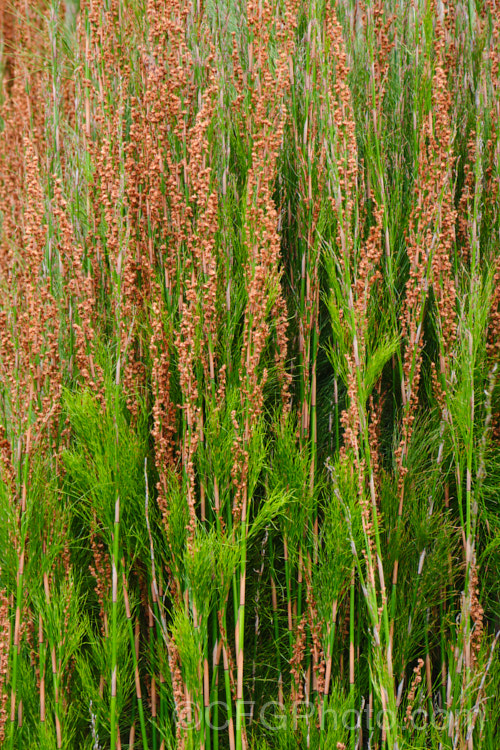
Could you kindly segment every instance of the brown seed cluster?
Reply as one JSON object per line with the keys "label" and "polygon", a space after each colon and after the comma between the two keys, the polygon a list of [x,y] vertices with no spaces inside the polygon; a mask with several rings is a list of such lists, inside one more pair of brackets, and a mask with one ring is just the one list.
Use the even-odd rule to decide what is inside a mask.
{"label": "brown seed cluster", "polygon": [[493,292],[490,309],[488,337],[487,350],[492,362],[498,362],[500,359],[500,259],[498,259],[495,268]]}
{"label": "brown seed cluster", "polygon": [[305,651],[307,631],[306,630],[306,615],[303,615],[297,626],[292,656],[290,660],[290,670],[293,680],[292,700],[298,704],[302,703],[304,699],[304,688],[302,676],[302,667]]}
{"label": "brown seed cluster", "polygon": [[350,88],[348,82],[349,69],[342,30],[333,5],[329,10],[326,23],[326,37],[329,41],[332,57],[335,61],[335,81],[333,90],[328,92],[330,111],[333,115],[332,123],[335,127],[337,140],[336,157],[339,184],[334,186],[334,193],[332,197],[332,208],[340,216],[343,212],[343,221],[339,221],[338,234],[339,243],[345,263],[352,252],[351,222],[355,205],[355,198],[359,184],[358,161],[358,153],[355,128],[355,122]]}
{"label": "brown seed cluster", "polygon": [[413,670],[413,675],[408,696],[408,700],[405,719],[405,724],[408,725],[412,718],[413,706],[416,693],[419,685],[422,681],[422,677],[421,672],[424,665],[423,659],[419,658],[417,664]]}
{"label": "brown seed cluster", "polygon": [[305,573],[305,578],[307,589],[307,613],[309,630],[311,637],[310,651],[312,658],[313,680],[312,688],[318,695],[324,695],[325,682],[326,664],[322,638],[323,623],[319,616],[312,583],[309,569]]}
{"label": "brown seed cluster", "polygon": [[471,232],[470,219],[471,203],[474,193],[474,165],[476,157],[476,133],[472,129],[467,145],[467,160],[464,166],[464,183],[458,206],[458,238],[460,241],[463,263],[468,264],[470,257],[470,236]]}
{"label": "brown seed cluster", "polygon": [[379,122],[382,112],[383,101],[385,95],[390,56],[394,46],[394,40],[390,39],[391,31],[394,35],[393,27],[394,18],[386,13],[387,4],[381,0],[377,0],[367,9],[364,2],[359,5],[364,8],[363,23],[365,27],[365,34],[372,29],[374,48],[370,84],[374,84],[374,98],[372,114],[373,124],[377,133],[380,126]]}
{"label": "brown seed cluster", "polygon": [[89,566],[89,570],[95,581],[95,589],[100,607],[100,620],[101,630],[104,637],[108,637],[107,606],[107,600],[109,599],[111,590],[111,567],[109,554],[103,543],[96,534],[92,534],[90,540],[91,550],[92,548],[94,562]]}
{"label": "brown seed cluster", "polygon": [[[51,291],[51,282],[46,267],[46,229],[44,225],[44,198],[40,181],[38,157],[32,139],[26,135],[23,140],[24,159],[22,189],[26,202],[21,221],[22,234],[19,240],[23,243],[24,253],[22,258],[13,253],[11,265],[6,271],[7,278],[2,280],[10,287],[2,302],[4,307],[1,315],[2,365],[4,382],[9,386],[16,425],[16,437],[20,440],[25,433],[27,441],[34,445],[43,440],[50,441],[57,433],[62,377],[59,344],[59,319],[57,305]],[[30,422],[36,419],[36,425],[31,427]]]}
{"label": "brown seed cluster", "polygon": [[443,27],[437,18],[435,33],[435,46],[436,66],[433,78],[433,108],[421,131],[418,173],[415,188],[415,202],[412,210],[407,237],[407,250],[410,262],[410,273],[406,288],[406,295],[400,318],[405,345],[402,390],[404,411],[401,441],[396,453],[400,475],[400,491],[402,499],[402,481],[406,472],[405,459],[412,433],[415,412],[418,402],[418,390],[421,374],[424,318],[429,290],[432,285],[436,303],[441,339],[444,345],[444,354],[440,359],[440,374],[446,377],[449,373],[449,359],[456,337],[457,320],[455,283],[451,260],[455,239],[456,212],[454,208],[452,139],[449,116],[450,100],[443,60],[445,43]]}
{"label": "brown seed cluster", "polygon": [[477,563],[471,566],[469,587],[470,595],[470,610],[473,627],[471,635],[471,643],[470,645],[472,666],[476,665],[479,651],[481,647],[484,633],[484,610],[479,601],[479,580]]}
{"label": "brown seed cluster", "polygon": [[274,22],[272,5],[268,1],[260,5],[249,1],[247,9],[248,23],[253,32],[257,47],[250,49],[248,77],[251,83],[251,109],[248,115],[247,128],[252,134],[251,166],[248,173],[246,189],[246,246],[248,258],[245,270],[247,294],[240,367],[241,401],[245,412],[241,435],[236,434],[232,474],[236,489],[233,511],[234,518],[246,517],[246,503],[245,499],[248,465],[244,443],[248,443],[251,434],[263,410],[264,391],[269,371],[261,365],[262,357],[271,336],[273,320],[277,344],[275,360],[282,387],[282,398],[286,409],[290,408],[289,390],[290,378],[285,369],[287,352],[286,333],[286,309],[280,285],[280,237],[278,231],[278,214],[273,198],[277,158],[284,132],[285,115],[283,98],[285,87],[289,85],[288,60],[295,27],[293,9],[288,9],[277,33],[281,45],[274,75],[268,57],[269,34]]}

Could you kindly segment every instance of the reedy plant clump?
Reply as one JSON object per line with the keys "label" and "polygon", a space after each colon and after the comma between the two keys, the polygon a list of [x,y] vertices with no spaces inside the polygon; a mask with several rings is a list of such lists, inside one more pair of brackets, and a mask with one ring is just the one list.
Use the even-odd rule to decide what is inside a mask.
{"label": "reedy plant clump", "polygon": [[348,748],[497,748],[498,740],[499,533],[499,219],[500,95],[498,7],[492,2],[273,2],[87,1],[75,13],[61,2],[3,4],[0,163],[0,360],[1,376],[0,445],[0,745],[7,748]]}

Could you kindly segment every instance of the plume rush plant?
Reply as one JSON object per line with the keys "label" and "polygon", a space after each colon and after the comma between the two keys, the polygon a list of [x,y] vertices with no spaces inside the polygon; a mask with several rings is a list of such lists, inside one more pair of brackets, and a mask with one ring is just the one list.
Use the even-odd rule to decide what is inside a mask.
{"label": "plume rush plant", "polygon": [[299,2],[81,2],[75,21],[62,3],[3,5],[0,125],[0,747],[214,748],[473,748],[496,750],[500,717],[493,697],[498,691],[499,458],[498,23],[496,4]]}

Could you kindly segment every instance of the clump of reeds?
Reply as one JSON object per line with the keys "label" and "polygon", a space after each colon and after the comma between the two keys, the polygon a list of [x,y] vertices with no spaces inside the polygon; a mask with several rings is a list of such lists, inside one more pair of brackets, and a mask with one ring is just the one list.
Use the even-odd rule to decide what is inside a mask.
{"label": "clump of reeds", "polygon": [[245,749],[249,748],[496,748],[498,744],[498,565],[500,260],[498,254],[500,162],[499,10],[494,3],[354,2],[199,2],[118,0],[81,2],[76,16],[61,0],[27,3],[1,3],[0,217],[0,747]]}

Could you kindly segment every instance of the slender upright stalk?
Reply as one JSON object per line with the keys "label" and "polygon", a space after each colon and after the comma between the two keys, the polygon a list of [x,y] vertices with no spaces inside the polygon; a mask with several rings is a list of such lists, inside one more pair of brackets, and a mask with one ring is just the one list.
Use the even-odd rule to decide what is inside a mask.
{"label": "slender upright stalk", "polygon": [[111,750],[116,750],[117,744],[117,675],[118,668],[117,659],[118,627],[118,566],[120,557],[119,550],[120,514],[120,499],[117,493],[115,504],[115,510],[113,534],[112,559],[111,561],[112,569],[112,602],[111,625],[111,679],[110,684],[111,688],[110,693],[110,744]]}

